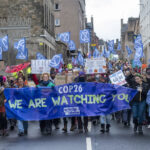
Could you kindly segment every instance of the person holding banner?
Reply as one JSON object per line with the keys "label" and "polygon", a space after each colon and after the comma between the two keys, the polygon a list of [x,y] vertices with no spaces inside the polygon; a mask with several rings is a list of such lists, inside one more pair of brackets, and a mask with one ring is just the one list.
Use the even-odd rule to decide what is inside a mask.
{"label": "person holding banner", "polygon": [[9,135],[7,129],[7,124],[6,113],[4,103],[5,105],[6,100],[4,94],[4,88],[5,88],[4,84],[4,80],[3,76],[0,76],[0,136],[8,136]]}
{"label": "person holding banner", "polygon": [[[8,79],[7,77],[8,81],[8,88],[17,88],[16,84],[14,83],[16,82],[14,77],[12,76],[11,75]],[[10,119],[8,120],[9,126],[9,127],[11,131],[14,130],[17,123],[17,120],[15,119]]]}
{"label": "person holding banner", "polygon": [[18,74],[18,79],[20,77],[24,78],[24,85],[27,86],[28,84],[27,80],[25,78],[23,71],[19,71]]}
{"label": "person holding banner", "polygon": [[138,93],[135,96],[131,102],[131,106],[133,115],[134,131],[135,132],[137,132],[138,129],[139,134],[142,134],[143,132],[142,127],[145,113],[146,107],[146,100],[148,89],[148,85],[144,82],[142,80],[142,76],[140,74],[136,74],[135,77],[135,84],[132,84],[132,88],[135,89],[137,89]]}
{"label": "person holding banner", "polygon": [[[100,117],[101,127],[101,131],[100,129],[101,133],[108,132],[110,131],[110,126],[111,128],[110,121],[110,115],[101,115]],[[100,78],[100,82],[103,83],[107,83],[108,79],[105,77],[101,76]]]}
{"label": "person holding banner", "polygon": [[[28,134],[28,123],[29,122],[25,121],[18,120],[18,127],[19,133],[18,134],[19,136],[23,136]],[[18,88],[22,88],[26,87],[25,82],[25,78],[22,76],[21,76],[17,78],[17,83],[18,87],[17,85]]]}
{"label": "person holding banner", "polygon": [[[50,82],[52,82],[55,86],[55,81],[56,73],[54,68],[51,68],[50,73]],[[53,123],[55,127],[56,130],[59,129],[59,125],[60,119],[53,119]]]}
{"label": "person holding banner", "polygon": [[[130,127],[131,117],[132,112],[131,109],[125,109],[127,110],[123,110],[122,113],[122,121],[124,125],[124,127]],[[125,79],[126,77],[126,82],[127,82],[124,86],[129,88],[133,85],[131,84],[134,84],[134,76],[132,74],[130,69],[128,68],[127,67],[124,71]]]}
{"label": "person holding banner", "polygon": [[[47,135],[47,134],[51,134],[52,130],[52,120],[41,120],[40,123],[40,129],[42,134]],[[55,85],[48,79],[50,78],[48,73],[44,73],[42,76],[42,82],[41,80],[39,85],[36,86],[39,87],[54,87]]]}
{"label": "person holding banner", "polygon": [[[84,132],[83,131],[83,127],[84,125],[84,130],[86,134],[88,131],[88,127],[87,129],[88,125],[88,117],[83,117],[84,123],[82,122],[82,118],[81,117],[77,117],[78,123],[79,134],[80,133]],[[86,77],[84,72],[80,72],[79,75],[78,82],[85,82],[86,81]]]}

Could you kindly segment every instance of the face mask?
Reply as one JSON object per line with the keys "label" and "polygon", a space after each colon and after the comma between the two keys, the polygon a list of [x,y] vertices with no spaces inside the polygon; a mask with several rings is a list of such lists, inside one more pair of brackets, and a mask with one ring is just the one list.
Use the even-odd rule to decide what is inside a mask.
{"label": "face mask", "polygon": [[14,81],[12,80],[10,80],[10,85],[13,86],[14,85]]}
{"label": "face mask", "polygon": [[79,82],[85,82],[85,77],[79,77]]}
{"label": "face mask", "polygon": [[55,77],[56,76],[51,76],[51,80],[52,78],[54,81]]}

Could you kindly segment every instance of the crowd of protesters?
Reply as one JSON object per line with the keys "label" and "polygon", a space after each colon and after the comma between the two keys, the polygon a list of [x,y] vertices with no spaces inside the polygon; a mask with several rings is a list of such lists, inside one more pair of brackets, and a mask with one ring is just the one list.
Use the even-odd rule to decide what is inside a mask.
{"label": "crowd of protesters", "polygon": [[[91,120],[94,126],[99,125],[101,126],[100,131],[101,133],[110,132],[111,120],[115,120],[119,123],[121,123],[126,127],[130,127],[133,121],[134,128],[134,132],[143,133],[143,127],[144,125],[150,128],[150,90],[149,92],[150,86],[150,66],[144,69],[138,68],[134,68],[127,62],[120,61],[114,62],[109,61],[107,68],[106,73],[102,74],[98,74],[86,75],[84,69],[80,69],[78,76],[72,82],[91,82],[106,83],[110,83],[109,75],[121,70],[123,71],[126,78],[127,83],[123,86],[130,88],[137,89],[138,92],[130,103],[131,109],[125,110],[108,115],[103,115],[98,117],[92,116],[94,117],[76,117],[59,119],[47,120],[43,120],[39,121],[40,130],[42,135],[47,135],[52,133],[52,127],[54,124],[56,131],[60,128],[59,126],[60,122],[64,122],[63,132],[68,132],[68,121],[72,122],[71,123],[70,131],[79,130],[79,133],[85,132],[86,134],[88,131],[88,121]],[[28,134],[28,121],[23,121],[12,119],[8,120],[6,116],[5,105],[6,100],[4,94],[4,88],[21,88],[29,86],[29,82],[33,82],[36,87],[55,87],[55,78],[57,71],[53,67],[50,71],[50,74],[46,73],[42,74],[42,76],[38,78],[36,75],[28,75],[28,78],[25,78],[23,71],[19,71],[17,75],[17,79],[13,76],[6,77],[4,76],[0,76],[0,136],[8,136],[11,132],[11,130],[18,129],[18,135],[23,136]],[[67,71],[72,71],[72,69],[68,69],[65,64],[62,71],[62,74],[69,72]]]}

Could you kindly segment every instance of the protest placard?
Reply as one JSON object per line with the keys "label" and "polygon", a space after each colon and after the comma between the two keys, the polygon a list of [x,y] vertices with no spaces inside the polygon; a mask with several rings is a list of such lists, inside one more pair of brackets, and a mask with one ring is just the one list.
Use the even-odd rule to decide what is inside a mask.
{"label": "protest placard", "polygon": [[68,72],[67,75],[67,81],[66,79],[67,84],[70,83],[72,83],[74,80],[74,73],[72,72]]}
{"label": "protest placard", "polygon": [[55,84],[56,86],[61,85],[63,85],[67,83],[67,76],[65,75],[56,75],[55,80]]}
{"label": "protest placard", "polygon": [[0,70],[1,72],[4,68],[4,61],[0,61]]}
{"label": "protest placard", "polygon": [[125,77],[122,71],[121,70],[109,76],[110,79],[112,84],[121,85],[123,85],[127,83],[125,79]]}
{"label": "protest placard", "polygon": [[32,74],[37,74],[50,73],[50,61],[52,60],[31,60],[31,70]]}
{"label": "protest placard", "polygon": [[30,62],[25,62],[27,63],[18,64],[20,65],[7,66],[5,71],[6,73],[10,73],[19,72],[19,71],[24,69],[28,67],[30,64]]}
{"label": "protest placard", "polygon": [[105,73],[106,71],[106,62],[105,58],[101,57],[102,58],[92,59],[86,59],[85,64],[85,70],[86,74],[101,73]]}

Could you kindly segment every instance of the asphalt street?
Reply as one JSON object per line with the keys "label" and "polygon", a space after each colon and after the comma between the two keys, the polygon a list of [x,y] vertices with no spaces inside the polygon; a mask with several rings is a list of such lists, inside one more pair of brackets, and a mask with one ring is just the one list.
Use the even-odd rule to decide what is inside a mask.
{"label": "asphalt street", "polygon": [[[6,137],[0,137],[0,150],[150,150],[150,130],[145,127],[144,128],[144,135],[140,135],[136,134],[133,133],[133,127],[128,128],[124,128],[122,124],[117,124],[116,122],[112,121],[112,125],[110,133],[104,134],[100,133],[100,126],[95,126],[91,125],[91,122],[89,122],[89,133],[85,134],[84,133],[80,134],[79,134],[77,130],[74,132],[63,133],[61,129],[64,126],[60,125],[62,127],[58,130],[53,129],[53,131],[52,135],[48,136],[44,136],[40,134],[39,125],[38,123],[34,122],[30,123],[29,126],[29,132],[27,136],[22,137],[18,137],[17,132],[17,128],[14,132],[10,132],[10,136]],[[70,127],[71,126],[68,126],[68,131]]]}

